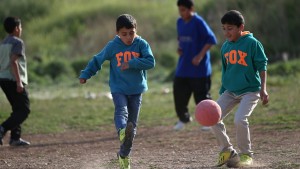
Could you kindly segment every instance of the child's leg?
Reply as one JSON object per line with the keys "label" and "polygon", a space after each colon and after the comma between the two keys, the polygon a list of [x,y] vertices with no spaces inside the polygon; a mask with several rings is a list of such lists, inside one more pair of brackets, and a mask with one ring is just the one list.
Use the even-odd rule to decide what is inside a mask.
{"label": "child's leg", "polygon": [[126,128],[129,122],[133,124],[133,129],[129,140],[125,139],[125,141],[121,144],[119,154],[123,157],[129,156],[132,146],[132,142],[134,137],[136,133],[136,128],[141,104],[142,96],[141,94],[135,95],[127,95],[119,94],[113,93],[115,94],[112,94],[115,106],[115,115],[114,120],[115,118],[115,125],[119,135],[120,130]]}
{"label": "child's leg", "polygon": [[211,99],[210,91],[211,85],[211,80],[210,76],[208,77],[199,78],[195,78],[191,80],[190,81],[190,85],[192,89],[193,93],[194,99],[195,104],[197,104],[201,101],[207,99]]}
{"label": "child's leg", "polygon": [[[1,83],[1,87],[5,94],[8,100],[12,107],[12,111],[13,111],[9,117],[2,123],[2,126],[5,130],[5,132],[14,128],[21,125],[27,118],[30,112],[30,102],[28,97],[28,93],[26,87],[22,93],[18,93],[16,90],[17,87],[16,82],[12,81],[4,81],[2,82]],[[21,131],[20,129],[18,133],[13,133],[15,139],[19,139],[21,135]]]}
{"label": "child's leg", "polygon": [[115,108],[114,119],[116,129],[119,135],[119,131],[124,128],[126,127],[128,118],[128,112],[127,105],[128,103],[126,95],[118,93],[112,93],[113,100]]}
{"label": "child's leg", "polygon": [[[133,130],[129,130],[128,132],[132,132],[127,134],[129,134],[127,138],[129,139],[125,140],[123,145],[121,145],[120,154],[124,156],[129,156],[132,148],[133,141],[137,131],[137,127],[139,115],[142,100],[142,96],[141,94],[137,94],[135,95],[131,95],[127,96],[128,102],[128,119],[127,124],[128,126],[130,122],[132,125]],[[126,129],[127,131],[127,128]]]}
{"label": "child's leg", "polygon": [[238,104],[239,100],[235,98],[236,97],[232,94],[226,91],[220,96],[220,97],[217,101],[217,102],[220,106],[222,111],[222,114],[220,122],[214,126],[212,126],[212,129],[216,137],[218,144],[220,147],[220,151],[231,150],[233,150],[232,143],[231,145],[230,140],[226,132],[225,123],[224,125],[223,120],[233,108],[234,106]]}
{"label": "child's leg", "polygon": [[235,117],[234,121],[236,128],[237,145],[241,152],[241,153],[246,154],[252,155],[251,146],[250,134],[249,127],[248,119],[247,119],[251,114],[256,106],[259,100],[259,94],[258,92],[254,93],[252,92],[241,96],[241,101],[236,113],[235,112]]}
{"label": "child's leg", "polygon": [[137,95],[132,95],[128,96],[128,111],[129,113],[128,118],[128,122],[132,122],[133,123],[134,131],[134,135],[136,135],[136,129],[138,121],[139,115],[140,110],[142,102],[142,95],[140,94],[135,94]]}
{"label": "child's leg", "polygon": [[173,93],[175,108],[177,116],[181,122],[182,122],[186,123],[190,121],[190,116],[189,112],[188,107],[189,100],[192,94],[192,91],[190,86],[189,85],[189,80],[190,79],[186,78],[175,77],[173,84]]}

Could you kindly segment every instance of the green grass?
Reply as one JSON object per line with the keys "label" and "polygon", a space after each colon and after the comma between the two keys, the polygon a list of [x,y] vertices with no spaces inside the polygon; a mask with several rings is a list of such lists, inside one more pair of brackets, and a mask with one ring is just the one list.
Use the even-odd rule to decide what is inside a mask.
{"label": "green grass", "polygon": [[[24,124],[24,133],[50,133],[63,132],[69,130],[99,130],[107,126],[113,126],[113,119],[114,107],[112,101],[104,95],[109,91],[107,84],[103,83],[103,77],[101,74],[92,79],[85,85],[79,85],[76,78],[68,84],[59,84],[46,87],[30,86],[29,90],[31,101],[31,114]],[[284,76],[274,75],[267,78],[274,83],[268,84],[268,90],[270,97],[270,101],[268,106],[262,106],[260,101],[249,120],[251,125],[258,125],[261,129],[268,130],[299,130],[300,113],[299,95],[299,76]],[[177,119],[175,115],[172,92],[172,82],[162,83],[153,80],[149,82],[149,91],[143,95],[142,107],[140,116],[139,125],[145,127],[150,127],[154,125],[172,126]],[[0,92],[0,122],[9,116],[10,107],[3,93],[4,92]],[[217,100],[220,78],[220,72],[214,68],[212,92],[213,98]],[[97,94],[96,99],[86,99],[85,97],[88,92]],[[232,112],[224,122],[232,126],[233,116]],[[195,107],[191,98],[189,106],[191,113]],[[167,89],[171,91],[168,93],[163,92]],[[276,81],[280,81],[280,84],[276,84]],[[191,125],[197,125],[196,122]]]}

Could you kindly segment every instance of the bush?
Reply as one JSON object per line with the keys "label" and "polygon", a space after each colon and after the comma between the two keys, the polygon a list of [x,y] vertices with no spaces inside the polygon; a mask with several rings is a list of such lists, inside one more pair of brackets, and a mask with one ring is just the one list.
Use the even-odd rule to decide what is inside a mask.
{"label": "bush", "polygon": [[171,53],[167,53],[165,52],[160,55],[157,56],[160,56],[156,58],[157,62],[165,68],[171,68],[173,69],[176,65],[177,59],[178,58]]}
{"label": "bush", "polygon": [[65,76],[69,76],[71,73],[73,76],[73,72],[72,72],[69,64],[68,63],[68,62],[61,60],[54,60],[56,61],[52,61],[48,63],[45,67],[45,73],[48,75],[54,80],[60,76],[65,75]]}
{"label": "bush", "polygon": [[300,65],[300,60],[291,60],[293,61],[283,62],[278,62],[273,64],[269,66],[268,71],[269,74],[272,75],[288,76],[292,75],[300,74],[300,70],[299,63]]}
{"label": "bush", "polygon": [[79,59],[75,60],[75,61],[71,63],[71,66],[76,75],[79,75],[81,70],[83,70],[87,64],[89,60],[85,59]]}

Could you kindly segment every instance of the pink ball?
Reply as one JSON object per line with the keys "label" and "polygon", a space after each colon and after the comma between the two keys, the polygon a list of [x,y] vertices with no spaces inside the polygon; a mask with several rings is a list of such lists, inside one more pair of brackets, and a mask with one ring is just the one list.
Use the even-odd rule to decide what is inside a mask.
{"label": "pink ball", "polygon": [[202,101],[197,104],[195,113],[195,117],[199,124],[203,125],[204,126],[212,126],[218,123],[221,117],[221,109],[217,102],[208,99]]}

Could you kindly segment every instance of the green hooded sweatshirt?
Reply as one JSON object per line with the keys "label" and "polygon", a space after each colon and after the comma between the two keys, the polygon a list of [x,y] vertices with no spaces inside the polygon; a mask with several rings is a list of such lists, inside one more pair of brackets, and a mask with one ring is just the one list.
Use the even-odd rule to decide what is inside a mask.
{"label": "green hooded sweatshirt", "polygon": [[261,90],[261,80],[259,74],[259,72],[267,70],[267,58],[264,52],[263,46],[258,40],[254,38],[252,33],[247,31],[243,32],[242,36],[235,42],[225,41],[221,49],[222,63],[222,85],[219,93],[222,94],[226,90],[235,94],[238,95],[249,92],[255,92]]}

